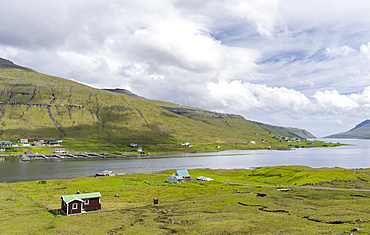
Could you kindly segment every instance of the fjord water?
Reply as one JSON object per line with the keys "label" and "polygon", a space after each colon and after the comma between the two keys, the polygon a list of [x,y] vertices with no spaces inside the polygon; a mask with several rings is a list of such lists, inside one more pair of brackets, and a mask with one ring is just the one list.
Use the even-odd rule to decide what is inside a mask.
{"label": "fjord water", "polygon": [[92,176],[99,172],[106,170],[111,170],[116,173],[130,173],[151,172],[172,169],[184,169],[205,168],[218,169],[249,168],[265,166],[298,165],[303,165],[317,168],[322,167],[365,168],[370,168],[370,140],[336,139],[324,139],[324,141],[336,143],[338,142],[350,144],[350,146],[333,147],[323,148],[311,148],[297,149],[288,151],[266,150],[234,150],[209,153],[179,154],[174,154],[155,156],[137,156],[120,159],[71,160],[51,161],[40,160],[27,162],[22,162],[17,158],[0,158],[0,182],[9,182],[48,179],[71,178],[86,176]]}

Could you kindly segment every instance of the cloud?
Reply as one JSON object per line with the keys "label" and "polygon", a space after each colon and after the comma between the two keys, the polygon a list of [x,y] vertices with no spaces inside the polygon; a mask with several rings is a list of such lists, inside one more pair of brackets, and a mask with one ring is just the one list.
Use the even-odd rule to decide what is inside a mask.
{"label": "cloud", "polygon": [[351,96],[341,95],[335,90],[331,91],[327,91],[323,92],[318,91],[313,97],[317,102],[317,104],[321,107],[325,109],[346,110],[351,110],[359,107],[359,104],[353,100]]}
{"label": "cloud", "polygon": [[229,108],[236,110],[241,110],[262,109],[274,111],[284,108],[284,109],[297,110],[302,106],[307,106],[309,103],[309,99],[302,94],[294,90],[290,89],[274,87],[267,87],[266,85],[256,84],[252,84],[248,82],[235,81],[228,83],[222,80],[218,83],[208,83],[206,89],[211,96],[210,100],[214,101],[214,106],[218,107]]}
{"label": "cloud", "polygon": [[183,0],[165,1],[161,0],[145,1],[111,0],[52,1],[38,0],[32,1],[18,0],[0,3],[0,56],[42,72],[71,79],[100,88],[125,88],[146,97],[209,109],[242,114],[248,118],[262,121],[267,120],[277,124],[305,120],[304,125],[315,126],[309,120],[321,121],[327,118],[332,120],[332,128],[336,128],[336,120],[357,120],[352,116],[355,111],[358,115],[357,119],[369,117],[370,35],[368,17],[370,6],[365,0],[351,1],[345,0],[331,1],[228,0]]}
{"label": "cloud", "polygon": [[330,57],[345,56],[346,56],[350,54],[356,53],[357,51],[356,49],[349,47],[345,45],[338,48],[339,47],[327,48],[326,49],[326,55]]}
{"label": "cloud", "polygon": [[360,46],[360,49],[361,53],[362,53],[366,56],[370,57],[370,42],[366,43],[368,44],[364,44]]}

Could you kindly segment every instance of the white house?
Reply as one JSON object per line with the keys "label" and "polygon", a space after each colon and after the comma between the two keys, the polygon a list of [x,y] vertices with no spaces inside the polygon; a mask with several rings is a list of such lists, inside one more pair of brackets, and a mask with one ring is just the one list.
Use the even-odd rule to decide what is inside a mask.
{"label": "white house", "polygon": [[58,154],[56,153],[66,153],[65,148],[56,148],[54,152],[54,153]]}
{"label": "white house", "polygon": [[27,143],[28,141],[28,139],[21,139],[19,140],[18,141],[18,142],[23,143]]}

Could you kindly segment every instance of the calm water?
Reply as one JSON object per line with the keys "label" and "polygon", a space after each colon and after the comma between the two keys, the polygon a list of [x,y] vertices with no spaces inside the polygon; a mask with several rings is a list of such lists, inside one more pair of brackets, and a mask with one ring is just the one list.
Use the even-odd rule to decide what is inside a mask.
{"label": "calm water", "polygon": [[178,154],[144,157],[130,157],[123,159],[72,160],[54,161],[42,161],[20,162],[20,160],[15,158],[0,158],[0,182],[8,182],[45,179],[66,178],[71,178],[85,176],[91,176],[98,172],[106,170],[111,170],[117,173],[130,173],[159,171],[171,169],[184,169],[205,168],[218,169],[247,168],[265,166],[292,165],[304,165],[314,167],[332,167],[355,168],[370,168],[370,140],[360,140],[326,139],[325,141],[339,142],[355,145],[330,148],[314,148],[298,149],[290,151],[250,150],[241,150],[225,151],[214,153]]}

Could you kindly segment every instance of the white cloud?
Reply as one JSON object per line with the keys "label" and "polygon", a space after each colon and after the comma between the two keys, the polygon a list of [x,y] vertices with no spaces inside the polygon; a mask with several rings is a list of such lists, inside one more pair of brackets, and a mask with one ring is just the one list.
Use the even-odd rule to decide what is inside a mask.
{"label": "white cloud", "polygon": [[350,54],[352,54],[357,52],[356,49],[349,47],[345,45],[338,48],[339,47],[327,48],[326,49],[326,55],[330,57],[342,56],[346,56]]}
{"label": "white cloud", "polygon": [[338,109],[351,110],[359,107],[359,104],[353,100],[350,96],[341,95],[335,90],[331,91],[323,91],[325,92],[318,91],[313,97],[317,102],[319,106],[325,109]]}
{"label": "white cloud", "polygon": [[307,106],[309,103],[309,99],[302,94],[296,91],[290,89],[273,87],[268,87],[265,85],[253,84],[236,80],[229,83],[221,79],[218,83],[211,83],[207,84],[206,89],[210,95],[209,99],[212,101],[214,106],[220,108],[230,108],[234,110],[248,110],[255,109],[278,110],[283,108],[297,111],[299,109],[303,106]]}
{"label": "white cloud", "polygon": [[364,44],[360,46],[360,49],[361,53],[362,53],[367,56],[370,57],[370,42],[366,43],[368,44]]}
{"label": "white cloud", "polygon": [[303,119],[317,122],[324,119],[336,127],[336,120],[354,120],[353,113],[357,113],[359,119],[369,117],[370,95],[369,65],[370,53],[370,24],[367,17],[370,7],[367,1],[331,0],[327,1],[231,0],[170,0],[137,1],[121,0],[105,1],[101,0],[55,1],[37,0],[33,1],[17,0],[0,4],[0,56],[42,72],[72,79],[98,87],[117,87],[130,89],[142,96],[222,111],[245,114],[246,118],[268,120],[276,124]]}

